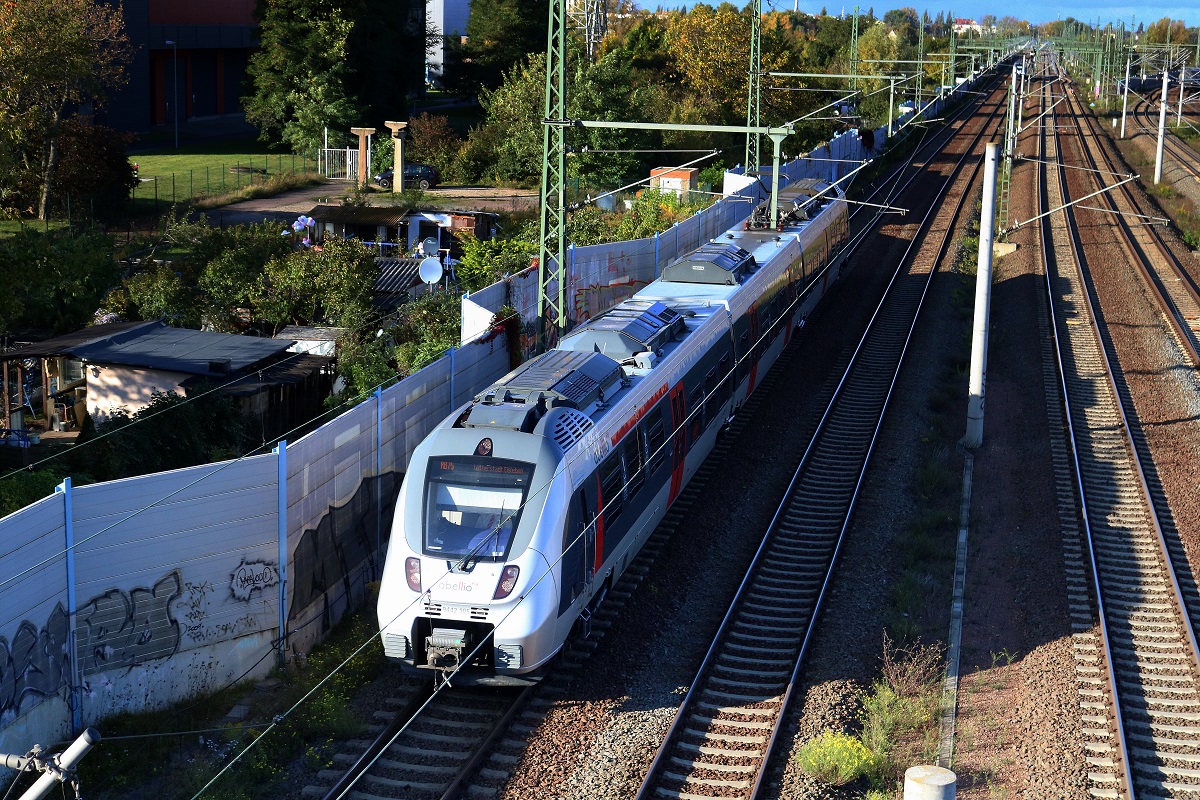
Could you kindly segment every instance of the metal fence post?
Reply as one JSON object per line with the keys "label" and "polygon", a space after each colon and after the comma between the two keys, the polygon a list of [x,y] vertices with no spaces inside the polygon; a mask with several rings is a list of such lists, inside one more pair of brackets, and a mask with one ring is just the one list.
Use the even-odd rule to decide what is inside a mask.
{"label": "metal fence post", "polygon": [[75,634],[77,607],[75,576],[75,546],[73,526],[72,482],[70,477],[66,477],[55,489],[56,494],[61,493],[64,497],[64,524],[68,627],[67,650],[68,663],[71,675],[70,699],[72,734],[76,734],[83,729],[80,689],[82,682],[79,672],[79,665]]}
{"label": "metal fence post", "polygon": [[450,359],[450,375],[449,379],[450,395],[450,411],[453,412],[455,408],[455,354],[456,348],[452,347],[446,352]]}
{"label": "metal fence post", "polygon": [[273,451],[277,456],[277,513],[279,596],[279,614],[278,619],[279,627],[277,663],[281,667],[286,665],[287,630],[287,572],[288,550],[287,509],[287,441],[282,439]]}
{"label": "metal fence post", "polygon": [[[383,442],[382,427],[382,387],[377,387],[375,391],[376,405],[376,547],[375,551],[377,559],[381,551],[382,529],[382,446]],[[381,575],[378,569],[375,576],[378,580]]]}
{"label": "metal fence post", "polygon": [[659,277],[659,243],[660,235],[657,231],[654,235],[654,275],[656,279]]}

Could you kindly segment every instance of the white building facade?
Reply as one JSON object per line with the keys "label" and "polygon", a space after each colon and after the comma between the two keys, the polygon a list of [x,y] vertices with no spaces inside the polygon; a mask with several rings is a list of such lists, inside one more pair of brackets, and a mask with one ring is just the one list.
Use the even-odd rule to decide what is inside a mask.
{"label": "white building facade", "polygon": [[465,37],[470,8],[470,0],[427,0],[427,19],[430,26],[441,37],[438,44],[428,53],[426,61],[426,82],[439,83],[446,59],[445,36]]}

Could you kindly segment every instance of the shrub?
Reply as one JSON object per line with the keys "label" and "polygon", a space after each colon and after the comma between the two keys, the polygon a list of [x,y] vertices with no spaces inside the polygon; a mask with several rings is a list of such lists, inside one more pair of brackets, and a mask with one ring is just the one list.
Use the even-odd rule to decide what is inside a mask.
{"label": "shrub", "polygon": [[54,493],[56,485],[63,479],[56,471],[13,471],[5,467],[0,467],[0,505],[0,518],[13,513]]}
{"label": "shrub", "polygon": [[845,734],[832,731],[827,731],[803,745],[797,756],[797,762],[805,773],[827,784],[844,785],[875,770],[880,759],[859,740]]}

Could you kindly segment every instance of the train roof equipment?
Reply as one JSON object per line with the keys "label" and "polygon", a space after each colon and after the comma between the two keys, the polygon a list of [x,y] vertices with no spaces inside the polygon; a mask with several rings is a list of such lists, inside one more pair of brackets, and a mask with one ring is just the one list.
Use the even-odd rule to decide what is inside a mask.
{"label": "train roof equipment", "polygon": [[603,353],[619,361],[625,361],[645,352],[660,352],[665,344],[685,332],[683,315],[661,302],[633,299],[627,299],[598,317],[583,324],[564,337],[556,347],[560,350]]}
{"label": "train roof equipment", "polygon": [[[813,218],[831,201],[838,197],[830,190],[832,185],[828,182],[817,178],[806,178],[798,180],[779,190],[778,199],[779,218],[776,229],[781,230],[784,226],[805,222]],[[770,229],[770,200],[765,200],[757,206],[745,223],[744,228],[749,231]]]}
{"label": "train roof equipment", "polygon": [[734,244],[715,241],[704,244],[691,253],[664,268],[660,280],[666,282],[697,283],[727,285],[739,285],[755,266],[754,258],[749,252]]}

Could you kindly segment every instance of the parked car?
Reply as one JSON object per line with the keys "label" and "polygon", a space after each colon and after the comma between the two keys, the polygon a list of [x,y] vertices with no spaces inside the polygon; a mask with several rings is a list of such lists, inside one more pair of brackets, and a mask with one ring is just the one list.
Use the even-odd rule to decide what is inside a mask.
{"label": "parked car", "polygon": [[[409,163],[404,165],[404,187],[410,187],[415,186],[423,190],[431,189],[440,182],[440,177],[436,169],[430,165]],[[394,170],[389,169],[374,177],[374,182],[385,189],[392,188]]]}

